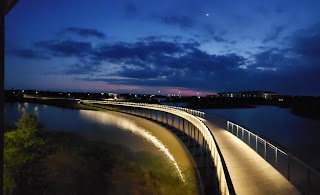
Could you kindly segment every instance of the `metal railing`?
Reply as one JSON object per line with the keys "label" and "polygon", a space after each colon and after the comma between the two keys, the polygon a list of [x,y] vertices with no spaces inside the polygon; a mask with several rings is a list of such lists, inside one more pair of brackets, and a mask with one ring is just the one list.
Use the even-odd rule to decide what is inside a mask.
{"label": "metal railing", "polygon": [[[159,108],[170,109],[183,111],[195,116],[199,117],[204,118],[205,112],[202,112],[200,111],[187,108],[181,107],[172,106],[160,104],[156,104],[140,103],[128,102],[124,102],[106,101],[98,101],[101,103],[111,104],[115,103],[118,105],[131,105],[146,106],[150,107]],[[95,100],[80,100],[81,102],[85,102],[89,103],[92,102],[98,102]]]}
{"label": "metal railing", "polygon": [[[212,134],[205,124],[198,118],[199,115],[204,116],[204,113],[202,112],[184,108],[165,105],[151,104],[142,103],[122,102],[102,101],[82,100],[82,102],[87,103],[92,103],[113,105],[139,108],[150,109],[169,113],[179,117],[193,124],[199,131],[202,135],[208,146],[216,171],[218,182],[219,190],[219,194],[225,195],[229,195],[231,191],[228,189],[233,189],[232,183],[226,179],[226,175],[229,176],[229,174],[225,165],[222,157]],[[140,112],[136,112],[128,110],[123,111],[131,114],[145,116]],[[159,120],[158,117],[154,117],[153,119]]]}
{"label": "metal railing", "polygon": [[227,120],[227,131],[228,131],[240,139],[254,150],[270,164],[275,168],[293,184],[298,190],[304,194],[320,194],[320,173],[313,169],[297,158],[286,152],[281,147],[271,143],[269,141],[239,125]]}

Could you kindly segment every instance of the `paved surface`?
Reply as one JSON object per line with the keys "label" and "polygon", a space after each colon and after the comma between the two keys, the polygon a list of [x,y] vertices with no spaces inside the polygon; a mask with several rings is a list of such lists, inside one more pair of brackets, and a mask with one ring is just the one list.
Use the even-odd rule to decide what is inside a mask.
{"label": "paved surface", "polygon": [[300,194],[298,190],[280,173],[271,165],[252,149],[247,145],[235,136],[229,132],[225,130],[218,127],[211,122],[207,120],[203,119],[203,121],[207,126],[210,130],[215,138],[220,149],[224,159],[236,193],[238,195],[271,195],[278,194],[289,195]]}

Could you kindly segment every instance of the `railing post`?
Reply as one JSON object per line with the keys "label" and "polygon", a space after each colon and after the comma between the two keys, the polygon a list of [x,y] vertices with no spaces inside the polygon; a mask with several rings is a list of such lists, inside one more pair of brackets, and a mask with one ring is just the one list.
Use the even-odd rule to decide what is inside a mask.
{"label": "railing post", "polygon": [[244,141],[244,129],[242,127],[242,141]]}
{"label": "railing post", "polygon": [[254,135],[256,136],[256,153],[257,151],[257,138],[258,140],[257,135]]}
{"label": "railing post", "polygon": [[234,131],[234,125],[235,124],[231,123],[232,127],[231,125],[232,129],[232,134],[235,134],[233,133]]}
{"label": "railing post", "polygon": [[265,139],[264,141],[264,157],[266,160],[266,147],[267,143]]}
{"label": "railing post", "polygon": [[276,163],[276,169],[278,169],[278,149],[279,148],[275,147],[275,151]]}
{"label": "railing post", "polygon": [[227,131],[229,131],[229,121],[227,121]]}
{"label": "railing post", "polygon": [[237,124],[237,138],[238,136],[238,132],[239,126]]}

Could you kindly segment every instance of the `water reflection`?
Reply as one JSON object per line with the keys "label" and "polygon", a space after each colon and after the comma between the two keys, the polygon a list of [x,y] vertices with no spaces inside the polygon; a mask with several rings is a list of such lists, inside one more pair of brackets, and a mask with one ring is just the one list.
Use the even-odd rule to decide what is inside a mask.
{"label": "water reflection", "polygon": [[34,108],[34,114],[37,116],[39,116],[39,111],[38,113],[39,108],[40,107],[36,106]]}
{"label": "water reflection", "polygon": [[140,127],[133,121],[123,117],[113,115],[108,113],[102,112],[84,110],[80,110],[79,112],[81,117],[85,119],[100,123],[100,124],[111,125],[115,126],[123,130],[128,131],[144,139],[148,142],[152,144],[160,150],[158,151],[160,151],[165,154],[169,160],[173,163],[182,181],[185,182],[184,178],[178,165],[178,164],[166,146],[156,137],[151,133],[145,129]]}
{"label": "water reflection", "polygon": [[25,113],[27,108],[28,104],[24,103],[25,104],[20,104],[19,102],[18,106],[18,110],[22,113]]}

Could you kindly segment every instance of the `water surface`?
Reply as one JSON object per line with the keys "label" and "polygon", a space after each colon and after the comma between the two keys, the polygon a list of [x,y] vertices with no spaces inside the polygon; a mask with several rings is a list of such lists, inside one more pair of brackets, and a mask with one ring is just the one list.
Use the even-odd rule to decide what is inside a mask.
{"label": "water surface", "polygon": [[174,135],[163,127],[150,121],[133,116],[120,113],[84,110],[73,110],[38,104],[22,103],[5,103],[5,122],[11,124],[12,124],[18,121],[24,112],[32,113],[38,116],[39,120],[45,127],[49,131],[59,131],[76,133],[90,139],[101,140],[111,144],[119,144],[124,145],[134,151],[146,151],[158,156],[162,157],[175,166],[179,175],[183,179],[181,171],[182,168],[192,167],[192,161],[182,145]]}
{"label": "water surface", "polygon": [[246,128],[251,131],[267,137],[285,147],[290,151],[310,164],[314,167],[320,168],[320,121],[304,118],[294,115],[290,111],[290,109],[271,106],[260,106],[256,108],[219,109],[203,109],[202,111],[206,112],[207,118],[210,119],[210,114],[214,114],[232,121]]}

